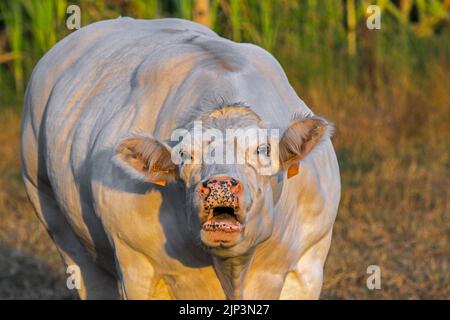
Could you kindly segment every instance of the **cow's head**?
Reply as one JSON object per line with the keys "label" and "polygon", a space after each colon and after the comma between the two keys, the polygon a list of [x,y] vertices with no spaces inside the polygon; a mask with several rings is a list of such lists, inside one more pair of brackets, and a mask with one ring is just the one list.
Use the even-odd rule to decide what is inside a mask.
{"label": "cow's head", "polygon": [[198,118],[202,128],[197,128],[194,122],[174,135],[176,142],[164,142],[146,135],[135,135],[120,141],[116,151],[116,158],[120,165],[137,177],[146,181],[162,185],[174,182],[186,184],[187,211],[189,227],[194,236],[214,254],[221,257],[230,257],[243,255],[270,236],[272,232],[274,221],[274,209],[279,197],[284,180],[297,173],[299,161],[304,157],[325,137],[330,133],[330,126],[325,119],[315,116],[303,118],[294,118],[286,130],[278,135],[272,130],[268,130],[266,135],[251,135],[261,129],[265,129],[265,125],[255,113],[246,107],[223,107],[204,114]]}

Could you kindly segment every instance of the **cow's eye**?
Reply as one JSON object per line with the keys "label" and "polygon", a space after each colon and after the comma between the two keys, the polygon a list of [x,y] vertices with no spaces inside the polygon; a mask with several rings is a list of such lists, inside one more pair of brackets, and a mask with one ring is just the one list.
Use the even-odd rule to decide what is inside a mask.
{"label": "cow's eye", "polygon": [[192,160],[192,156],[186,151],[184,150],[180,150],[179,153],[180,158],[182,162],[186,161],[187,160]]}
{"label": "cow's eye", "polygon": [[268,144],[263,144],[259,146],[258,145],[257,151],[257,155],[262,154],[268,157],[270,156],[270,145]]}

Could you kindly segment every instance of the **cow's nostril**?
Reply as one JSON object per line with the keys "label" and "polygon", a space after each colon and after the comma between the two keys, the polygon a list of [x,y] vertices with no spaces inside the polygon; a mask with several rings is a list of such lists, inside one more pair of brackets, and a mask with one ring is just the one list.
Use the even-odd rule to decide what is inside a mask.
{"label": "cow's nostril", "polygon": [[198,192],[203,196],[207,196],[211,191],[209,187],[208,186],[208,181],[205,181],[201,183],[198,188]]}
{"label": "cow's nostril", "polygon": [[242,185],[238,182],[236,184],[231,187],[231,192],[232,192],[237,195],[241,193],[243,189]]}

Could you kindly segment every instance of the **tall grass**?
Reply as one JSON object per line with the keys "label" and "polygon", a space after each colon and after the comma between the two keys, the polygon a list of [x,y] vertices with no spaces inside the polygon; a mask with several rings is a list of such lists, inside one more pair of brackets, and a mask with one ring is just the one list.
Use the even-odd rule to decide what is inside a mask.
{"label": "tall grass", "polygon": [[230,0],[229,13],[229,18],[231,26],[232,32],[232,38],[236,41],[241,41],[241,2],[238,0]]}
{"label": "tall grass", "polygon": [[159,15],[159,10],[160,10],[158,1],[156,0],[135,0],[137,1],[133,1],[133,4],[134,8],[130,10],[135,18],[147,19],[157,18]]}
{"label": "tall grass", "polygon": [[178,4],[179,16],[184,19],[188,19],[188,20],[192,19],[193,9],[193,1],[191,0],[178,0],[177,3]]}
{"label": "tall grass", "polygon": [[[13,2],[4,2],[0,3],[0,8],[3,20],[6,26],[6,33],[9,41],[9,45],[13,59],[11,68],[15,87],[18,93],[22,93],[23,87],[23,21],[23,15],[22,8],[19,2]],[[2,85],[6,87],[6,85],[2,80]]]}
{"label": "tall grass", "polygon": [[[361,81],[365,69],[362,65],[367,63],[374,64],[368,69],[375,72],[373,79],[381,78],[382,67],[389,64],[392,56],[403,57],[393,65],[404,65],[412,61],[418,64],[433,59],[432,53],[418,53],[411,50],[420,42],[425,42],[448,29],[450,2],[446,0],[403,0],[399,1],[381,0],[375,1],[382,10],[382,30],[369,32],[365,31],[366,7],[374,1],[338,0],[334,1],[322,0],[210,0],[209,20],[212,27],[219,33],[236,41],[246,41],[258,44],[275,54],[299,82],[305,84],[316,81]],[[6,42],[0,42],[0,84],[4,101],[9,92],[15,92],[18,97],[22,95],[25,82],[37,60],[57,41],[70,32],[65,28],[66,8],[69,3],[65,0],[3,0],[0,5],[0,35],[6,38]],[[83,25],[102,19],[128,15],[138,18],[151,18],[174,16],[189,19],[194,18],[195,0],[171,0],[103,1],[81,0],[74,3],[80,5]],[[450,41],[441,37],[445,43]]]}

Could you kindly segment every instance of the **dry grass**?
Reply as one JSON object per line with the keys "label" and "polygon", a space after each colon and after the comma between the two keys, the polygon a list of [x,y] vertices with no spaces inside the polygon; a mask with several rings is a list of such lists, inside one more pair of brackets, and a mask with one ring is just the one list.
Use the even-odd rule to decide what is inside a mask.
{"label": "dry grass", "polygon": [[[334,90],[307,90],[306,102],[325,114],[330,115],[338,127],[334,139],[340,164],[343,190],[340,208],[335,227],[331,250],[326,264],[324,288],[321,298],[386,299],[450,299],[450,227],[448,201],[450,193],[450,163],[449,159],[450,125],[450,94],[448,87],[450,72],[441,67],[436,67],[431,72],[431,77],[423,81],[404,76],[396,86],[386,86],[374,94],[349,87],[339,94]],[[366,268],[372,264],[380,266],[382,275],[382,289],[371,291],[366,288]]]}
{"label": "dry grass", "polygon": [[[313,109],[333,120],[338,128],[334,140],[340,162],[343,186],[341,206],[335,226],[333,242],[326,265],[323,299],[340,299],[344,298],[407,299],[450,298],[450,252],[449,245],[450,225],[448,207],[450,177],[449,148],[450,94],[448,87],[450,71],[436,67],[429,78],[416,81],[404,75],[395,86],[385,86],[373,93],[366,89],[349,86],[342,89],[330,84],[312,88],[297,88],[299,92]],[[20,115],[12,111],[3,111],[0,115],[0,264],[0,298],[55,298],[64,299],[73,297],[65,287],[64,273],[57,252],[32,211],[22,186],[18,162]],[[366,267],[372,264],[380,265],[382,275],[382,289],[371,291],[366,288]]]}
{"label": "dry grass", "polygon": [[19,142],[20,116],[16,111],[1,111],[0,118],[0,126],[2,130],[0,136],[0,260],[0,299],[39,299],[72,298],[71,293],[65,288],[64,269],[56,249],[52,243],[45,230],[35,215],[25,193],[22,183],[19,166]]}

